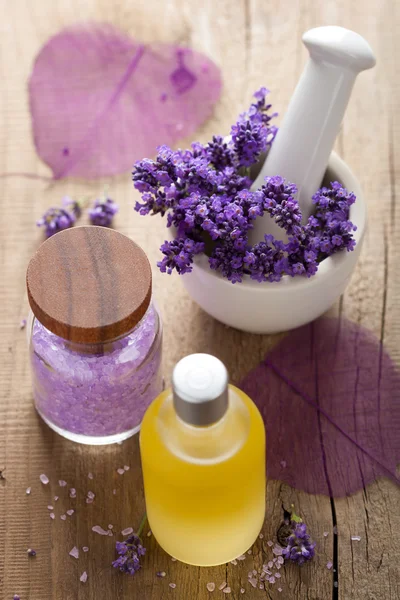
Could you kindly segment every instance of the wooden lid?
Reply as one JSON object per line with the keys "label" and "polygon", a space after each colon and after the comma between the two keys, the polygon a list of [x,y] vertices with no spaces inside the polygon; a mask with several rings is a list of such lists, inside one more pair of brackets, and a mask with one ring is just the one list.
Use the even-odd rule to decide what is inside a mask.
{"label": "wooden lid", "polygon": [[67,229],[52,236],[41,245],[29,264],[27,272],[27,288],[30,305],[34,314],[45,327],[62,338],[79,343],[103,343],[127,333],[141,320],[150,303],[152,288],[151,268],[147,257],[141,248],[130,239],[112,229],[90,226]]}

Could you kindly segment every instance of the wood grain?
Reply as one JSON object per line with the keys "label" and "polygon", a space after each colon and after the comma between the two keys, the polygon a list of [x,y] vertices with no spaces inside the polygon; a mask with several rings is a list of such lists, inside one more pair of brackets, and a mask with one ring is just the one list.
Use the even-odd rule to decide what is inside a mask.
{"label": "wood grain", "polygon": [[[400,577],[397,536],[400,529],[399,489],[383,478],[348,498],[338,499],[308,495],[275,481],[268,482],[264,536],[243,563],[199,570],[172,561],[161,551],[150,536],[143,570],[134,578],[123,577],[109,568],[114,539],[92,533],[91,526],[113,524],[116,531],[139,524],[144,507],[137,439],[98,451],[71,444],[49,431],[36,416],[32,404],[25,334],[19,330],[19,320],[27,314],[24,277],[28,261],[38,246],[40,235],[33,224],[46,208],[59,202],[63,195],[98,195],[107,182],[121,209],[114,222],[117,229],[139,242],[154,265],[164,233],[162,219],[141,219],[132,209],[136,197],[128,174],[105,182],[61,181],[54,184],[18,177],[2,178],[0,234],[1,281],[0,412],[0,470],[5,478],[0,480],[0,599],[9,600],[17,592],[23,600],[101,600],[129,598],[148,600],[203,600],[222,596],[222,592],[207,593],[206,583],[227,581],[233,591],[227,598],[319,600],[395,600],[400,598]],[[377,54],[378,67],[358,77],[336,148],[358,176],[368,200],[369,228],[355,276],[341,301],[331,311],[331,315],[343,315],[366,326],[382,339],[391,356],[400,363],[400,336],[399,215],[396,185],[400,171],[399,47],[400,7],[390,0],[316,3],[309,0],[285,0],[279,4],[266,0],[211,1],[179,0],[136,2],[97,0],[43,0],[36,2],[1,0],[0,173],[21,172],[49,175],[35,153],[31,136],[26,83],[35,54],[50,35],[78,19],[108,21],[146,42],[156,40],[186,43],[211,55],[222,68],[225,81],[223,97],[210,121],[197,133],[201,142],[215,132],[225,133],[256,87],[269,85],[274,108],[283,114],[306,58],[300,34],[315,25],[338,24],[356,30],[367,38]],[[176,277],[166,277],[154,271],[154,288],[165,322],[164,370],[167,375],[176,361],[188,352],[211,351],[224,360],[236,382],[259,361],[281,336],[249,336],[216,323],[193,304]],[[247,584],[247,572],[261,564],[269,547],[264,543],[274,535],[284,509],[293,504],[304,516],[318,544],[317,558],[307,567],[282,569],[282,593],[273,585],[267,591],[254,589]],[[88,545],[91,549],[77,561],[67,555],[72,546]],[[38,550],[37,557],[28,561],[25,550],[30,546]],[[59,517],[70,507],[77,509],[65,523]],[[96,493],[94,504],[84,503],[88,489]],[[46,506],[54,503],[56,520],[51,522]],[[39,481],[40,473],[47,473],[51,483],[44,487]],[[127,463],[131,469],[122,476],[115,470]],[[68,498],[69,487],[77,488],[77,500]],[[81,585],[78,577],[86,569],[88,582]],[[327,560],[333,560],[336,572],[326,569]],[[57,479],[66,479],[68,488],[60,488]],[[154,572],[166,570],[166,578],[157,578]],[[362,541],[351,543],[350,535],[359,535]],[[332,535],[335,524],[340,535]],[[31,485],[31,496],[24,492]]]}

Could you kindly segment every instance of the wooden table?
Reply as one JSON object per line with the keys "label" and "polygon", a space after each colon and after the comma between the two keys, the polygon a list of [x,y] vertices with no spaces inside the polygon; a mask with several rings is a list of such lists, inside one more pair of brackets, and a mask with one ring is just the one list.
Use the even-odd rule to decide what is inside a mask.
{"label": "wooden table", "polygon": [[[244,598],[391,600],[400,598],[399,544],[400,518],[400,493],[394,484],[382,478],[350,497],[338,499],[301,493],[277,481],[268,481],[267,515],[264,530],[265,539],[273,537],[283,509],[294,503],[304,517],[319,545],[316,559],[306,567],[282,569],[282,593],[273,585],[266,591],[252,589],[247,582],[247,572],[263,563],[261,539],[243,563],[204,570],[172,562],[150,537],[143,570],[132,579],[110,569],[114,540],[94,534],[91,526],[113,524],[120,529],[140,521],[144,505],[137,436],[122,445],[95,449],[71,444],[50,431],[36,416],[32,404],[25,334],[18,323],[27,313],[25,269],[41,238],[34,222],[49,205],[57,205],[63,195],[96,195],[107,182],[121,208],[115,222],[118,230],[136,239],[155,264],[164,226],[161,219],[142,219],[131,209],[136,197],[128,174],[106,182],[64,180],[51,184],[19,177],[2,178],[1,221],[0,471],[0,598],[10,600],[16,592],[25,600],[113,599],[134,598],[138,600],[223,598],[222,592],[207,593],[206,582],[228,582],[235,600],[242,585],[246,590]],[[373,331],[384,343],[394,359],[400,362],[399,333],[399,243],[400,214],[396,201],[396,178],[400,169],[399,50],[400,4],[391,2],[333,0],[329,2],[248,0],[186,1],[62,0],[1,0],[0,172],[20,171],[48,175],[48,169],[40,162],[32,142],[26,84],[36,53],[49,36],[77,19],[109,21],[144,41],[162,40],[187,44],[212,56],[222,69],[226,89],[212,119],[198,132],[199,141],[206,141],[212,132],[226,132],[238,113],[247,106],[252,92],[264,83],[272,89],[273,106],[283,114],[307,56],[300,35],[315,25],[340,24],[364,34],[377,54],[378,67],[359,76],[336,147],[357,175],[368,199],[369,227],[357,270],[345,294],[330,314],[342,313]],[[178,357],[194,351],[214,352],[224,360],[235,380],[239,380],[276,342],[280,336],[252,336],[231,330],[211,319],[193,304],[176,277],[162,276],[155,270],[155,290],[165,321],[164,369],[167,376]],[[338,588],[326,563],[333,557],[333,535],[323,538],[323,531],[332,531],[332,514],[338,523]],[[77,489],[78,500],[72,502],[58,484],[60,478]],[[73,545],[91,547],[78,561],[67,555]],[[55,522],[50,521],[47,506],[58,493]],[[58,516],[73,504],[76,513],[64,523]],[[89,488],[96,493],[95,503],[86,506],[84,497]],[[26,550],[30,545],[38,551],[37,558],[28,560]],[[350,544],[350,534],[358,531],[362,537],[358,544]],[[44,487],[38,480],[41,473],[47,473],[51,483]],[[131,470],[121,477],[115,470],[128,463]],[[82,585],[78,577],[86,569],[88,582]],[[165,570],[168,576],[158,579],[154,573]],[[30,497],[24,493],[29,485],[33,488]]]}

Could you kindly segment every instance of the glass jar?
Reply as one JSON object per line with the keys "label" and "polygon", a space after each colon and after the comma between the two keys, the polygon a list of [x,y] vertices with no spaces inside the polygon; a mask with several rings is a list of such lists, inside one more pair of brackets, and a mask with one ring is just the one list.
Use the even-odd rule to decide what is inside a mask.
{"label": "glass jar", "polygon": [[[27,275],[28,295],[33,313],[29,322],[30,354],[34,400],[37,411],[46,423],[60,435],[77,442],[89,444],[107,444],[124,440],[138,431],[144,413],[149,405],[162,389],[161,359],[162,327],[160,316],[151,296],[151,272],[147,258],[141,249],[122,234],[101,227],[82,227],[60,232],[42,244],[29,266]],[[116,242],[119,250],[106,252]],[[81,245],[89,237],[90,243]],[[58,280],[51,282],[56,273]]]}

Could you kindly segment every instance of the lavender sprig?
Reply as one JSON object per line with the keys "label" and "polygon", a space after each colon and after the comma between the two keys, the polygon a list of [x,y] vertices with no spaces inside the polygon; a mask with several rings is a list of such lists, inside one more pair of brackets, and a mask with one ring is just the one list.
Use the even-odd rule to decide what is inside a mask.
{"label": "lavender sprig", "polygon": [[147,515],[144,515],[138,531],[137,533],[130,536],[122,542],[116,541],[116,551],[119,557],[111,563],[113,567],[119,569],[121,572],[133,575],[141,568],[140,559],[144,555],[146,551],[141,542],[140,536],[141,534],[147,519]]}
{"label": "lavender sprig", "polygon": [[44,214],[42,218],[37,221],[37,227],[44,227],[46,237],[48,238],[57,233],[74,225],[76,218],[73,212],[70,212],[62,208],[55,208],[51,207]]}
{"label": "lavender sprig", "polygon": [[301,565],[313,558],[315,554],[316,543],[312,541],[310,536],[307,531],[307,527],[300,517],[293,512],[291,513],[285,511],[285,518],[278,532],[278,540],[282,547],[282,555],[285,560],[289,560],[299,565]]}
{"label": "lavender sprig", "polygon": [[89,210],[89,218],[92,225],[102,226],[106,227],[110,226],[115,215],[118,211],[118,206],[111,198],[105,197],[100,199],[96,199],[95,203],[93,208]]}

